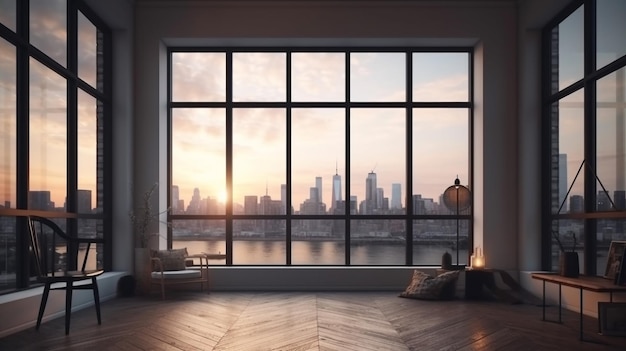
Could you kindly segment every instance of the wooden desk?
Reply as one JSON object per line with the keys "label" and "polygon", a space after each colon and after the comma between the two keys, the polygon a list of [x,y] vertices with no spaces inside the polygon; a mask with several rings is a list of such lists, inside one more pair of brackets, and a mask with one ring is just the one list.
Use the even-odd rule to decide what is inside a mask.
{"label": "wooden desk", "polygon": [[579,289],[580,293],[580,340],[583,340],[583,290],[586,290],[594,292],[608,292],[610,297],[610,302],[613,302],[613,292],[626,292],[626,286],[615,285],[611,280],[598,276],[586,276],[582,275],[576,278],[561,276],[555,273],[533,273],[531,278],[543,281],[542,314],[542,320],[546,321],[545,314],[545,288],[546,282],[557,284],[559,287],[559,318],[558,322],[562,323],[562,316],[561,311],[562,307],[561,292],[561,288],[563,285]]}

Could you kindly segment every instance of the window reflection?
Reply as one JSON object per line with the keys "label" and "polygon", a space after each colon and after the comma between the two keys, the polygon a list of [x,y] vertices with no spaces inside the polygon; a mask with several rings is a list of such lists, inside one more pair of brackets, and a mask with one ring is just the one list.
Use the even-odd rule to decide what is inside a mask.
{"label": "window reflection", "polygon": [[583,5],[552,30],[552,43],[553,47],[552,52],[558,52],[557,57],[553,57],[552,64],[552,77],[558,77],[558,82],[553,82],[552,89],[553,93],[562,89],[583,78],[584,70],[584,57],[583,53],[584,43],[584,34],[583,30],[584,18],[584,6]]}
{"label": "window reflection", "polygon": [[102,164],[98,165],[98,153],[100,149],[98,146],[98,120],[96,99],[92,97],[83,91],[79,89],[78,100],[77,148],[78,183],[77,198],[77,212],[82,213],[102,212],[102,208],[97,201],[98,189],[102,189],[98,185],[98,170],[102,171]]}
{"label": "window reflection", "polygon": [[606,211],[613,210],[614,205],[617,209],[625,210],[626,178],[626,125],[625,121],[626,109],[625,83],[626,69],[623,68],[599,80],[597,84],[597,105],[596,116],[597,145],[596,149],[597,157],[597,173],[603,186],[607,189],[608,194],[603,191],[601,185],[597,185],[598,193],[597,207],[598,211]]}
{"label": "window reflection", "polygon": [[626,46],[623,39],[626,35],[626,23],[623,18],[626,11],[626,2],[621,0],[602,0],[596,2],[597,25],[596,44],[597,48],[596,57],[596,64],[598,69],[626,54]]}
{"label": "window reflection", "polygon": [[[552,209],[554,213],[581,212],[584,208],[583,204],[585,171],[578,172],[584,159],[584,144],[580,142],[584,139],[584,112],[583,105],[584,97],[582,91],[577,91],[552,106],[552,117],[558,128],[552,130],[558,133],[558,143],[552,154],[552,175],[553,189],[558,189],[558,197],[553,197]],[[569,195],[565,198],[569,190]]]}
{"label": "window reflection", "polygon": [[0,0],[0,23],[12,30],[16,31],[16,0]]}
{"label": "window reflection", "polygon": [[0,77],[0,208],[15,208],[16,204],[16,146],[16,133],[17,129],[16,122],[16,83],[15,79],[16,71],[16,58],[15,47],[5,41],[0,39],[0,71],[4,72]]}
{"label": "window reflection", "polygon": [[98,85],[98,76],[102,74],[103,67],[102,54],[102,49],[98,50],[102,45],[100,38],[101,36],[98,30],[89,19],[88,19],[80,12],[78,12],[78,52],[77,56],[78,64],[78,76],[93,87],[102,90],[102,87]]}
{"label": "window reflection", "polygon": [[29,23],[30,43],[63,66],[67,64],[67,0],[30,0],[30,19]]}
{"label": "window reflection", "polygon": [[29,209],[52,210],[65,208],[67,172],[66,174],[67,136],[66,118],[67,112],[66,91],[66,81],[61,77],[31,58],[30,63],[30,79],[29,114],[30,118],[29,151]]}

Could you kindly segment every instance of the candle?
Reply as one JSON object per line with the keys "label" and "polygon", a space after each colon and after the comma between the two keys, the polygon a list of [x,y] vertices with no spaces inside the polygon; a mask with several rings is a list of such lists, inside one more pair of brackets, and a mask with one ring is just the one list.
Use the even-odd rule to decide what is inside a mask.
{"label": "candle", "polygon": [[482,253],[482,249],[480,247],[476,247],[473,254],[471,256],[471,268],[474,269],[483,269],[485,266],[485,259]]}

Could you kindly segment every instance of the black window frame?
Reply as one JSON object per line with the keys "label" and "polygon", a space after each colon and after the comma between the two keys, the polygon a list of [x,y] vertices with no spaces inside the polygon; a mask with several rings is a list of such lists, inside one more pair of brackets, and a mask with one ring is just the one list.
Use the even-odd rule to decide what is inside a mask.
{"label": "black window frame", "polygon": [[[350,220],[405,220],[406,236],[406,249],[405,266],[413,266],[413,222],[419,220],[468,220],[468,248],[473,248],[473,206],[461,214],[413,214],[412,201],[412,164],[412,110],[416,108],[466,108],[469,112],[468,161],[469,179],[467,184],[473,189],[473,163],[474,97],[473,90],[474,72],[473,67],[474,47],[328,47],[324,46],[306,47],[268,47],[262,46],[230,47],[206,47],[168,46],[167,52],[167,189],[172,189],[172,110],[178,108],[203,108],[218,107],[227,109],[227,148],[227,187],[232,195],[232,110],[237,107],[280,107],[288,110],[299,107],[337,107],[347,109],[346,118],[349,118],[349,109],[356,107],[374,108],[383,107],[399,107],[407,110],[406,173],[406,208],[405,215],[374,215],[350,214],[350,201],[345,201],[344,214],[305,215],[295,214],[290,211],[282,215],[247,215],[233,214],[231,200],[224,215],[205,215],[167,214],[168,223],[178,220],[226,220],[226,266],[233,266],[233,221],[251,219],[286,220],[286,264],[277,267],[294,266],[291,262],[291,220],[345,220],[345,266],[352,266],[350,260]],[[406,83],[407,95],[404,102],[291,102],[234,102],[232,94],[232,68],[233,54],[238,52],[254,52],[267,53],[278,52],[287,54],[287,72],[290,71],[290,54],[299,52],[312,53],[320,52],[345,53],[346,67],[346,100],[349,100],[350,82],[350,53],[405,53],[407,58]],[[412,62],[411,58],[413,53],[429,53],[457,52],[468,54],[468,100],[464,102],[412,102]],[[226,53],[226,102],[172,102],[172,54],[176,52],[209,52]],[[287,116],[287,143],[286,180],[288,189],[291,182],[290,161],[290,150],[289,146],[291,133]],[[343,197],[349,199],[350,179],[350,167],[346,166]],[[350,163],[350,130],[346,127],[346,165]],[[169,225],[167,237],[167,248],[171,249],[173,242],[172,229]],[[171,190],[167,193],[168,208],[172,208]],[[291,191],[287,190],[286,203],[291,204]],[[290,80],[287,76],[287,95],[290,99]],[[466,259],[469,267],[470,249]],[[441,263],[433,262],[432,266]],[[451,185],[455,179],[450,179]],[[311,265],[317,268],[321,265]]]}

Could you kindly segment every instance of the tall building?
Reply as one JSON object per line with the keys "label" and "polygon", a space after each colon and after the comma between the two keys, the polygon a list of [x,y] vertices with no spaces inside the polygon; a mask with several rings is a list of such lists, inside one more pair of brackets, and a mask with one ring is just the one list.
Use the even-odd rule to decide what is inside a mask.
{"label": "tall building", "polygon": [[402,208],[401,195],[401,184],[397,183],[393,183],[392,186],[392,190],[390,208],[393,209],[400,209]]}
{"label": "tall building", "polygon": [[376,191],[376,205],[375,209],[383,209],[384,207],[384,189],[382,188],[377,188]]}
{"label": "tall building", "polygon": [[377,175],[373,171],[367,174],[366,183],[365,202],[363,208],[363,214],[373,214],[376,208],[378,202],[377,199]]}
{"label": "tall building", "polygon": [[92,192],[93,191],[89,190],[78,189],[77,192],[77,209],[78,213],[91,213],[93,208],[92,207]]}
{"label": "tall building", "polygon": [[249,195],[244,197],[244,214],[249,215],[254,215],[258,214],[257,201],[257,196]]}
{"label": "tall building", "polygon": [[287,213],[287,188],[286,184],[281,184],[281,199],[282,213]]}
{"label": "tall building", "polygon": [[558,185],[559,201],[558,206],[560,207],[562,203],[564,205],[561,209],[561,213],[565,213],[568,212],[568,205],[566,200],[564,204],[564,200],[568,190],[567,169],[567,154],[559,154],[558,173]]}
{"label": "tall building", "polygon": [[331,201],[330,206],[333,211],[338,207],[340,202],[342,202],[341,178],[341,177],[336,170],[336,174],[332,176],[332,197]]}
{"label": "tall building", "polygon": [[54,204],[51,200],[51,195],[50,191],[29,191],[28,196],[28,204],[29,209],[36,210],[54,210]]}
{"label": "tall building", "polygon": [[170,198],[171,205],[171,212],[174,214],[181,213],[179,212],[183,210],[179,207],[180,204],[179,199],[180,201],[179,187],[176,185],[172,185],[171,192],[171,200]]}
{"label": "tall building", "polygon": [[201,199],[200,195],[199,190],[198,188],[194,188],[192,198],[187,208],[187,214],[200,214],[201,212]]}
{"label": "tall building", "polygon": [[569,199],[569,205],[570,213],[580,213],[584,212],[584,205],[583,196],[579,195],[571,195]]}
{"label": "tall building", "polygon": [[315,182],[317,191],[318,192],[317,199],[318,202],[323,202],[323,198],[322,193],[323,195],[322,181],[322,177],[319,177],[319,176],[315,178]]}

